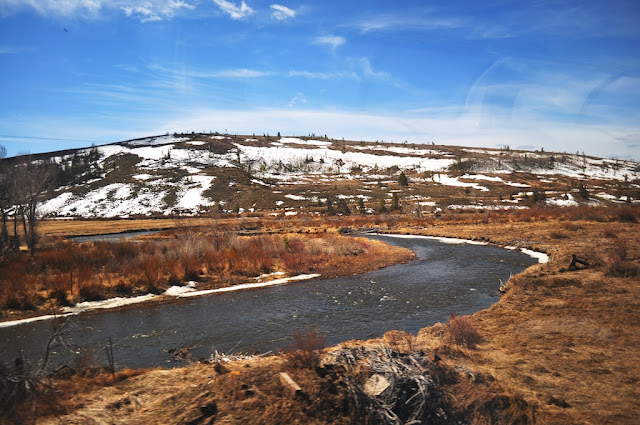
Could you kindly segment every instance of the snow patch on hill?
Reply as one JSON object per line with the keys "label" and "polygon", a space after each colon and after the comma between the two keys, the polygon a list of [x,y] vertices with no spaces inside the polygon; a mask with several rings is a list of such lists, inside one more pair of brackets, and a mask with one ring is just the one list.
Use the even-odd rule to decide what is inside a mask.
{"label": "snow patch on hill", "polygon": [[[352,201],[358,198],[374,202],[381,195],[372,193],[382,189],[385,198],[395,191],[401,194],[401,203],[420,203],[424,206],[457,209],[524,208],[534,192],[513,193],[506,187],[531,188],[530,181],[539,190],[546,190],[547,205],[568,206],[587,203],[564,192],[564,188],[556,185],[569,180],[589,182],[592,202],[624,202],[639,189],[640,167],[633,161],[592,158],[580,155],[527,152],[509,152],[487,149],[479,149],[401,146],[384,144],[346,143],[290,137],[275,139],[247,139],[228,136],[198,135],[196,141],[193,137],[176,137],[166,135],[96,147],[100,156],[97,162],[98,170],[82,183],[57,188],[52,197],[40,205],[39,213],[52,217],[121,217],[156,214],[197,214],[216,204],[208,195],[214,196],[214,183],[225,189],[225,195],[241,194],[243,190],[264,190],[281,186],[290,188],[318,184],[338,188],[337,180],[349,180],[347,187],[351,194],[331,194],[331,198]],[[446,200],[435,201],[419,197],[418,184],[424,189],[432,185],[458,187],[476,190],[474,205],[448,205]],[[305,190],[304,194],[284,190],[286,200],[270,199],[272,208],[296,206],[326,202],[327,194]],[[397,174],[405,170],[411,182],[408,187],[397,189]],[[466,167],[466,174],[449,173],[450,167],[457,163]],[[57,164],[71,163],[73,154],[53,158]],[[613,194],[611,180],[628,192]],[[237,205],[242,210],[253,211],[255,205]],[[229,200],[217,195],[216,199],[221,206]],[[500,189],[500,198],[491,194]],[[86,154],[90,149],[78,151]],[[237,179],[244,174],[246,180]]]}

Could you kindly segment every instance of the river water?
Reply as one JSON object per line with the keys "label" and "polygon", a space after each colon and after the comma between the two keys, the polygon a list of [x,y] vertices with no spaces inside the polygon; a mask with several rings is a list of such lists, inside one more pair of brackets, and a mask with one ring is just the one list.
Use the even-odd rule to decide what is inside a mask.
{"label": "river water", "polygon": [[[501,282],[538,261],[520,252],[493,247],[464,244],[448,244],[424,238],[396,238],[384,236],[371,236],[392,244],[408,248],[416,252],[417,259],[409,263],[392,266],[361,275],[331,279],[316,279],[260,289],[217,294],[157,305],[87,313],[66,318],[64,337],[70,347],[92,347],[100,363],[107,363],[104,348],[111,336],[116,367],[133,367],[174,366],[178,364],[167,351],[178,348],[189,348],[193,358],[208,357],[213,351],[241,353],[266,352],[288,347],[294,331],[315,327],[326,334],[328,345],[351,339],[379,337],[388,330],[397,329],[415,333],[421,328],[439,322],[446,322],[450,313],[469,314],[488,307],[498,301],[497,292]],[[52,330],[51,321],[40,321],[0,329],[0,360],[6,364],[21,355],[35,362],[41,355]],[[67,347],[59,345],[54,350],[54,362],[68,362],[72,355]]]}
{"label": "river water", "polygon": [[71,237],[70,239],[75,242],[80,243],[98,241],[104,241],[109,242],[121,240],[126,239],[132,239],[141,236],[152,235],[160,232],[157,230],[151,230],[149,231],[144,230],[140,231],[131,231],[119,233],[107,234]]}

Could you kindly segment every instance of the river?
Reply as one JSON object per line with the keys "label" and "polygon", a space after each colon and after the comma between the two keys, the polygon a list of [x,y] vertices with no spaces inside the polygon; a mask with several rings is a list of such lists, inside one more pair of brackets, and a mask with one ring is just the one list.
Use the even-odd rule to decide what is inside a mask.
{"label": "river", "polygon": [[[497,294],[501,281],[506,282],[512,274],[518,273],[538,261],[520,252],[496,247],[465,244],[449,244],[430,239],[371,236],[389,243],[416,251],[416,260],[356,276],[328,279],[321,278],[260,289],[217,294],[156,305],[86,313],[65,318],[64,333],[67,346],[57,345],[54,350],[54,363],[68,362],[71,358],[69,347],[77,351],[80,347],[93,349],[100,364],[107,363],[104,347],[111,337],[116,368],[132,368],[179,365],[168,353],[170,349],[189,348],[193,358],[208,357],[213,351],[241,353],[269,352],[289,346],[294,331],[314,327],[327,334],[327,344],[331,345],[345,340],[378,337],[389,330],[398,329],[414,333],[423,327],[439,322],[446,322],[450,313],[469,314],[488,307],[499,300]],[[6,364],[21,355],[34,361],[41,357],[52,329],[50,320],[0,328],[0,360]]]}

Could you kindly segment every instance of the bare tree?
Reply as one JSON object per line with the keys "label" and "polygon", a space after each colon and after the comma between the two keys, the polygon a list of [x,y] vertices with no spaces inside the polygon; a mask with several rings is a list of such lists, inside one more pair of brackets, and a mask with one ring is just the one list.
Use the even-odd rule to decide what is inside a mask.
{"label": "bare tree", "polygon": [[39,236],[37,231],[37,227],[39,219],[37,209],[42,198],[46,191],[52,186],[55,174],[51,164],[41,161],[36,161],[28,155],[24,160],[14,166],[9,181],[9,191],[15,207],[15,212],[14,233],[16,233],[17,220],[19,214],[22,224],[26,243],[31,255],[34,255]]}

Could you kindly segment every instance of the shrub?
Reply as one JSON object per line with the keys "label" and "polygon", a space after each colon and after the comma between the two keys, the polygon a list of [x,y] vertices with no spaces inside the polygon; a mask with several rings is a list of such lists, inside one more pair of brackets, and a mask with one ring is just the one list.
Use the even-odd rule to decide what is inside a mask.
{"label": "shrub", "polygon": [[463,345],[473,349],[477,344],[482,342],[483,339],[469,318],[457,316],[455,313],[451,313],[449,322],[446,326],[446,328],[450,341],[458,345]]}
{"label": "shrub", "polygon": [[106,298],[105,289],[102,285],[94,283],[84,283],[80,285],[79,292],[80,298],[84,301],[98,301],[102,300]]}
{"label": "shrub", "polygon": [[115,287],[116,292],[121,295],[129,295],[133,293],[133,287],[129,284],[123,281],[120,281]]}
{"label": "shrub", "polygon": [[605,274],[608,276],[619,277],[633,277],[640,274],[640,268],[628,259],[628,251],[626,245],[622,244],[618,244],[610,256],[606,265],[606,270]]}
{"label": "shrub", "polygon": [[50,297],[51,299],[55,299],[56,301],[59,306],[70,306],[73,304],[68,300],[66,291],[60,289],[56,289],[58,290],[55,290],[50,293]]}
{"label": "shrub", "polygon": [[28,310],[37,310],[32,298],[24,294],[20,295],[9,295],[6,299],[4,303],[4,308],[11,310],[19,310],[23,311]]}
{"label": "shrub", "polygon": [[618,221],[623,222],[635,223],[638,222],[638,217],[640,217],[640,208],[632,206],[624,206],[617,209],[617,217]]}
{"label": "shrub", "polygon": [[393,330],[389,331],[383,335],[383,339],[387,341],[392,348],[398,351],[405,351],[412,352],[415,350],[416,342],[416,336],[407,332],[397,330]]}
{"label": "shrub", "polygon": [[312,368],[318,365],[322,352],[325,347],[326,336],[318,332],[317,328],[310,328],[304,333],[298,330],[293,334],[293,345],[284,351],[285,358],[288,365],[294,368]]}

